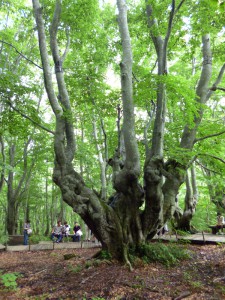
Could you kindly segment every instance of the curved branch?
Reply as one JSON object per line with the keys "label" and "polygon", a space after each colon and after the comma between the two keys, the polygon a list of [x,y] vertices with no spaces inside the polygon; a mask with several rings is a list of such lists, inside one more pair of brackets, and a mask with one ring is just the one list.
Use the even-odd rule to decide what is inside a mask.
{"label": "curved branch", "polygon": [[47,48],[44,23],[42,16],[42,9],[38,0],[32,0],[36,22],[38,31],[38,35],[40,52],[43,68],[43,73],[44,77],[45,87],[52,109],[56,117],[62,117],[63,113],[62,109],[58,102],[58,100],[55,94],[53,86],[52,78],[52,74],[51,67],[49,61],[48,49]]}
{"label": "curved branch", "polygon": [[225,88],[220,87],[216,87],[214,86],[209,89],[212,91],[220,90],[225,92]]}
{"label": "curved branch", "polygon": [[[61,0],[57,0],[56,3],[53,19],[50,28],[50,44],[52,55],[55,65],[55,70],[58,88],[59,94],[58,98],[61,103],[66,114],[64,114],[65,130],[67,144],[66,147],[66,160],[70,162],[73,160],[75,151],[75,143],[74,130],[72,122],[71,106],[70,104],[69,97],[64,78],[63,70],[62,65],[63,60],[60,56],[58,44],[57,39],[57,33],[60,20],[61,10],[61,4],[62,6]],[[57,119],[57,122],[62,124],[62,120]],[[66,55],[66,52],[63,54]]]}
{"label": "curved branch", "polygon": [[172,8],[170,12],[169,22],[168,23],[168,27],[166,35],[163,46],[164,50],[165,51],[166,51],[168,43],[171,33],[172,29],[173,19],[175,15],[175,0],[172,0]]}
{"label": "curved branch", "polygon": [[225,64],[223,64],[223,66],[221,68],[217,78],[215,82],[209,90],[207,96],[207,100],[211,97],[212,93],[218,89],[224,91],[225,91],[225,89],[216,87],[218,86],[218,85],[221,81],[223,77],[223,75],[225,71]]}
{"label": "curved branch", "polygon": [[196,159],[196,164],[197,164],[205,171],[211,172],[217,174],[222,175],[222,174],[213,170],[208,168],[201,163],[197,160]]}
{"label": "curved branch", "polygon": [[224,164],[225,164],[225,160],[222,159],[222,158],[209,154],[199,154],[197,155],[203,156],[207,156],[215,159],[218,160]]}
{"label": "curved branch", "polygon": [[64,61],[69,50],[70,42],[69,27],[67,27],[66,30],[66,34],[67,40],[66,47],[62,56],[62,63]]}
{"label": "curved branch", "polygon": [[31,118],[23,113],[18,109],[12,105],[10,101],[7,101],[9,105],[12,109],[18,113],[23,117],[27,119],[33,123],[33,124],[46,131],[54,135],[55,133],[56,132],[52,131],[44,126],[35,121]]}
{"label": "curved branch", "polygon": [[40,69],[44,70],[43,69],[43,68],[37,64],[33,62],[33,61],[29,59],[19,51],[18,51],[16,47],[9,43],[2,40],[0,40],[0,42],[5,44],[11,47],[26,60],[28,61]]}
{"label": "curved branch", "polygon": [[225,129],[224,131],[217,133],[205,136],[206,137],[198,138],[199,139],[196,138],[194,142],[195,143],[196,143],[203,140],[213,137],[221,135],[225,133]]}
{"label": "curved branch", "polygon": [[183,4],[186,0],[181,0],[181,1],[177,7],[175,11],[175,15],[177,13]]}

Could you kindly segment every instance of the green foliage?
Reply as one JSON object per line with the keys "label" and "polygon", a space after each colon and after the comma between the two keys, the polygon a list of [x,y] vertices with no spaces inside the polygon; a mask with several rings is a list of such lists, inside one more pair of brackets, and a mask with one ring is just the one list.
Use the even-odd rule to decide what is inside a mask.
{"label": "green foliage", "polygon": [[180,236],[188,236],[190,233],[180,230],[176,230],[176,234]]}
{"label": "green foliage", "polygon": [[85,264],[85,268],[88,269],[92,267],[93,266],[93,262],[90,260],[88,261],[86,261]]}
{"label": "green foliage", "polygon": [[0,277],[1,281],[4,286],[9,289],[15,289],[17,288],[17,284],[16,280],[21,277],[23,276],[20,273],[16,272],[9,272],[11,273],[7,273],[0,275]]}
{"label": "green foliage", "polygon": [[0,229],[0,244],[6,244],[7,243],[9,239],[8,234],[4,234],[6,233],[2,230],[4,229]]}
{"label": "green foliage", "polygon": [[70,265],[69,266],[69,270],[70,268],[71,272],[76,273],[78,273],[83,270],[83,269],[82,265],[78,265],[74,267]]}
{"label": "green foliage", "polygon": [[30,243],[33,244],[37,244],[41,241],[49,241],[49,237],[48,236],[40,235],[32,234],[29,238]]}
{"label": "green foliage", "polygon": [[98,258],[103,260],[106,259],[104,260],[108,260],[112,259],[112,258],[111,254],[107,251],[105,250],[101,250],[98,256]]}
{"label": "green foliage", "polygon": [[136,255],[142,259],[145,263],[158,262],[168,267],[170,267],[176,264],[181,260],[187,259],[190,258],[190,255],[184,247],[184,246],[173,244],[166,245],[162,243],[158,242],[160,243],[155,243],[143,244],[139,246],[136,252],[131,251],[132,258],[133,260]]}

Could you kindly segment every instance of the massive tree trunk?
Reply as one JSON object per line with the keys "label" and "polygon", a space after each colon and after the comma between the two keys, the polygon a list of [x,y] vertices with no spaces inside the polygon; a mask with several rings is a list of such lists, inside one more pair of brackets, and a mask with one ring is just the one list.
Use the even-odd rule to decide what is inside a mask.
{"label": "massive tree trunk", "polygon": [[[127,10],[125,0],[116,0],[119,13],[118,20],[122,44],[121,81],[123,112],[123,123],[118,142],[119,146],[110,162],[113,169],[113,186],[116,193],[110,198],[108,203],[102,200],[94,191],[87,187],[81,175],[76,172],[72,163],[75,153],[75,139],[71,115],[72,114],[69,97],[64,79],[63,68],[63,56],[60,56],[57,41],[57,32],[59,25],[61,6],[61,0],[56,0],[55,10],[50,29],[50,47],[55,66],[55,74],[57,82],[58,96],[56,96],[53,86],[52,77],[41,7],[38,0],[33,0],[33,6],[37,25],[40,51],[42,62],[46,92],[56,120],[56,127],[54,139],[55,161],[53,180],[61,189],[63,200],[77,212],[102,244],[103,248],[109,250],[114,257],[128,262],[128,249],[131,244],[136,246],[145,241],[147,237],[152,237],[175,212],[175,199],[180,185],[184,182],[186,172],[191,164],[188,158],[181,164],[174,159],[165,162],[163,156],[165,119],[166,113],[166,85],[164,80],[158,80],[156,111],[151,146],[147,152],[144,169],[144,189],[139,182],[140,172],[140,160],[135,131],[135,125],[132,82],[132,52],[127,20]],[[202,117],[203,105],[209,97],[208,87],[211,76],[211,57],[209,36],[205,35],[202,40],[203,54],[203,62],[202,73],[196,91],[196,104],[199,108],[194,121],[195,126],[190,127],[187,125],[184,130],[179,149],[191,150],[196,142],[196,133]],[[158,63],[158,77],[161,78],[167,75],[167,49],[174,17],[183,2],[175,10],[175,1],[172,1],[171,10],[166,37],[155,36],[157,23],[153,18],[151,5],[147,4],[147,13],[150,36],[155,46]],[[141,212],[140,207],[145,201],[145,208]]]}

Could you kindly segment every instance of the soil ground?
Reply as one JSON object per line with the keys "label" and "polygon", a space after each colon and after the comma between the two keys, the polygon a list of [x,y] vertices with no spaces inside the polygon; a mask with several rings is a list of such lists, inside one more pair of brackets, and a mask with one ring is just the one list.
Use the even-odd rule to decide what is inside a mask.
{"label": "soil ground", "polygon": [[[17,280],[17,289],[7,288],[0,282],[0,299],[20,300],[24,299],[41,300],[53,299],[58,300],[63,299],[86,300],[128,300],[143,299],[178,300],[182,299],[189,300],[220,300],[225,299],[225,245],[206,245],[202,246],[190,245],[186,246],[191,255],[190,259],[182,261],[178,265],[168,268],[158,263],[152,263],[146,266],[140,261],[132,272],[125,266],[115,261],[112,262],[95,260],[91,257],[99,250],[95,248],[81,249],[45,250],[39,251],[5,252],[0,252],[0,276],[9,273],[19,272],[20,275]],[[66,261],[64,254],[71,254],[75,256]]]}

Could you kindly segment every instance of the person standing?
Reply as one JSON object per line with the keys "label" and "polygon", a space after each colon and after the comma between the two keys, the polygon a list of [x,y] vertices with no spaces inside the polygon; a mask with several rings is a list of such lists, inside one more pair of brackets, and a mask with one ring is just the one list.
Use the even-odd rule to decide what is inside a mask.
{"label": "person standing", "polygon": [[220,230],[221,230],[221,234],[223,234],[223,228],[224,222],[224,218],[219,211],[217,214],[217,222],[218,234],[220,234]]}
{"label": "person standing", "polygon": [[23,230],[24,236],[24,245],[28,245],[29,239],[29,231],[31,231],[31,229],[30,220],[26,220],[26,222],[24,224],[24,232]]}

